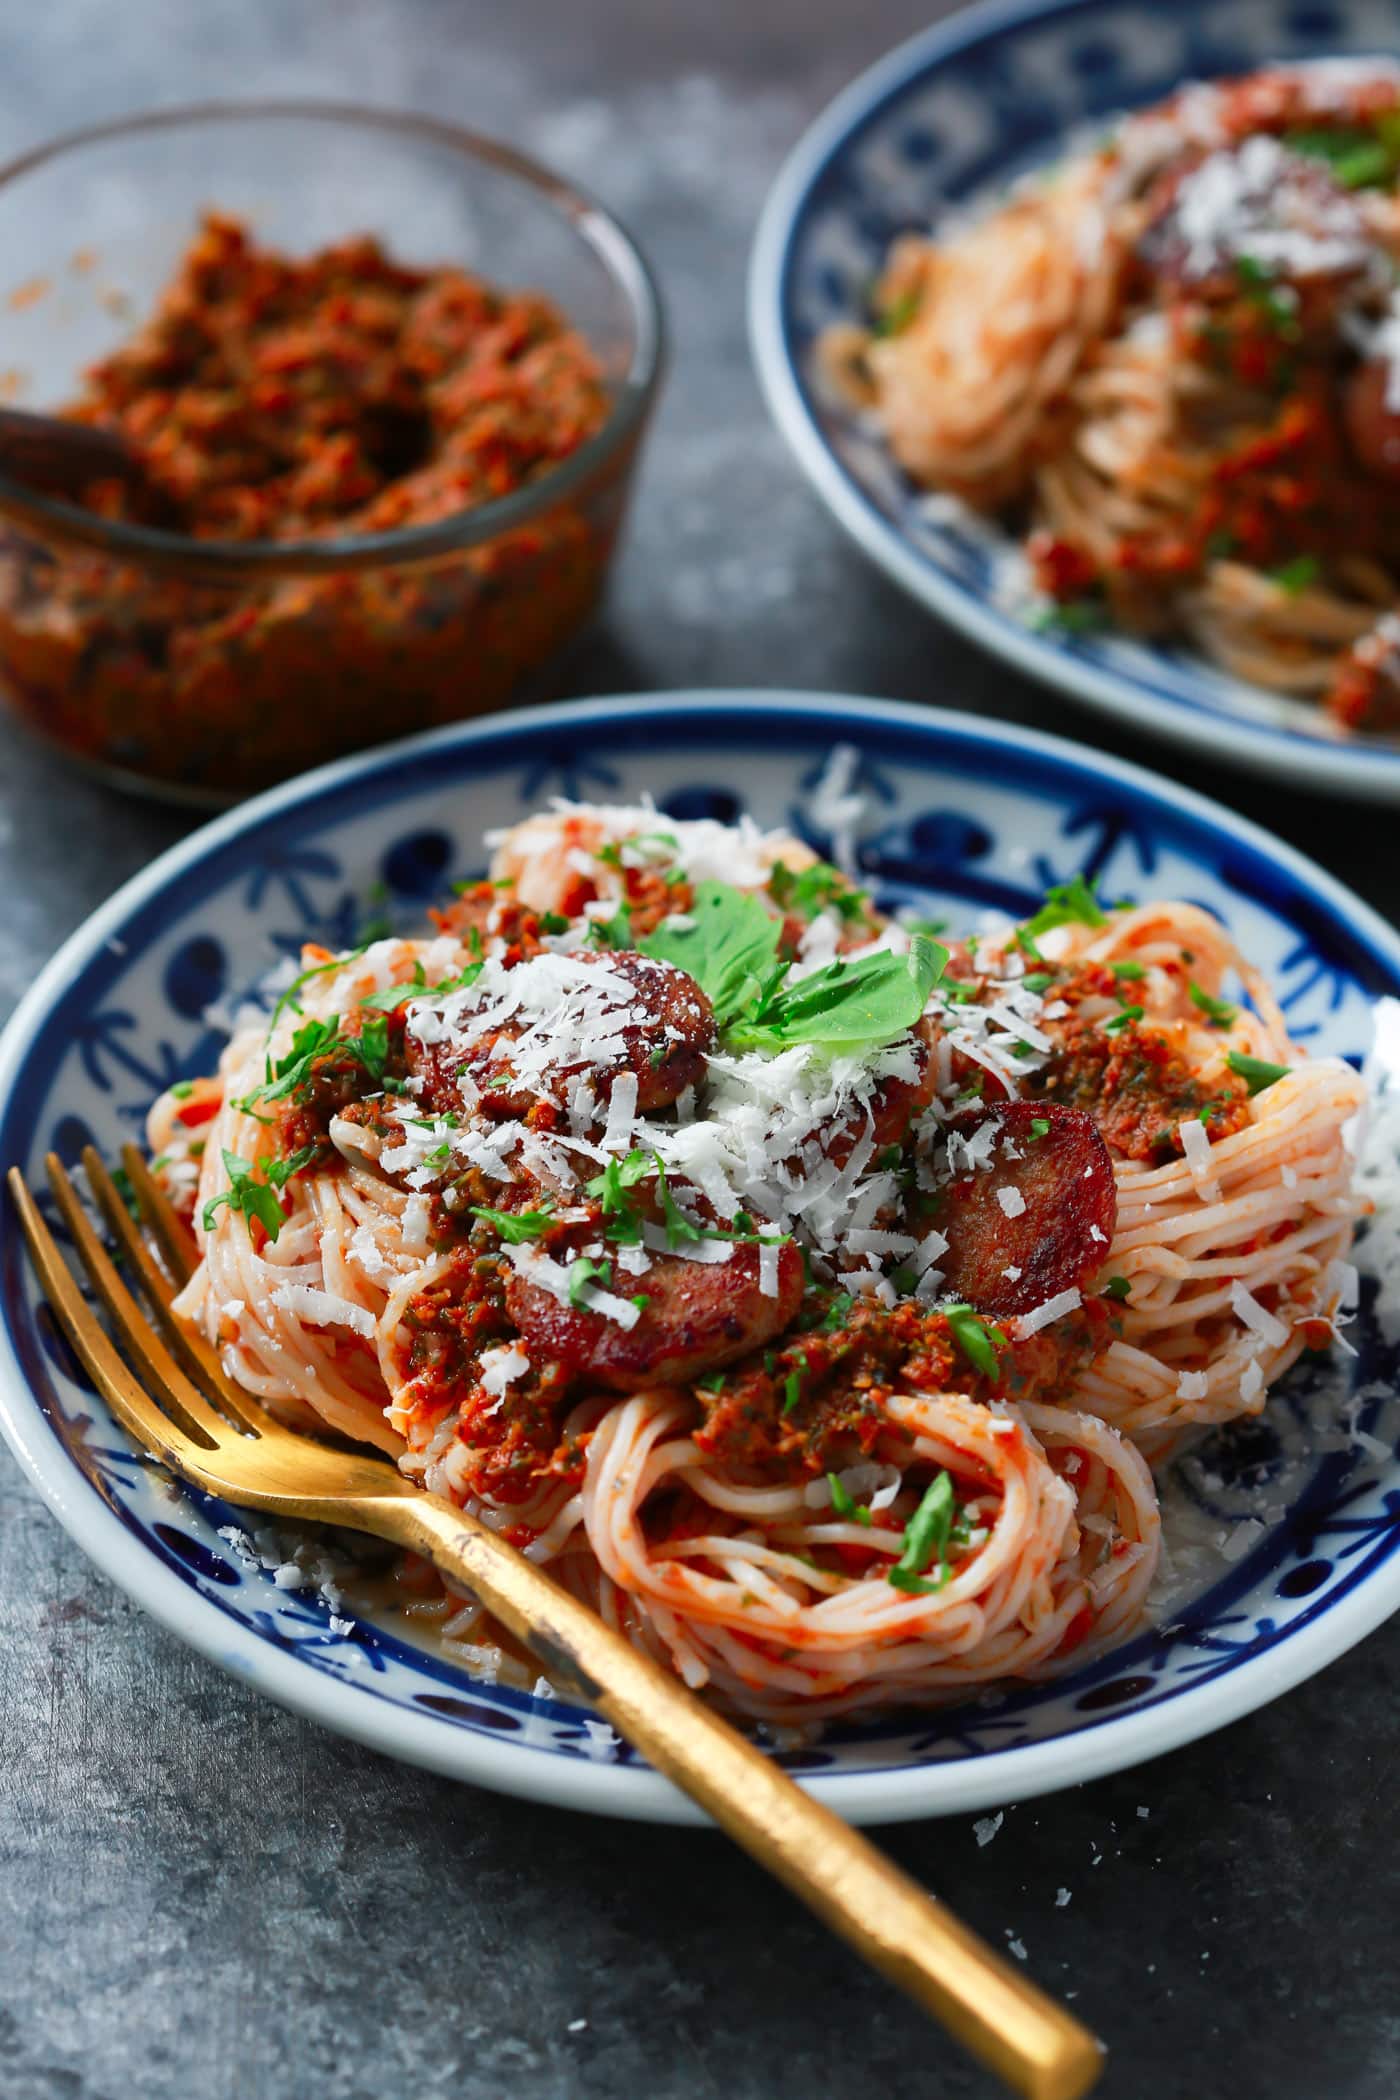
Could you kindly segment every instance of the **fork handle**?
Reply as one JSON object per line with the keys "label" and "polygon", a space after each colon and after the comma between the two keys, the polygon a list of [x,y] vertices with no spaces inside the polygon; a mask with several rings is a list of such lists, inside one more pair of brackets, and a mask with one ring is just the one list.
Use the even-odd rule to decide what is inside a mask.
{"label": "fork handle", "polygon": [[384,1529],[472,1592],[536,1657],[551,1680],[585,1700],[859,1953],[937,2017],[1012,2088],[1034,2100],[1075,2100],[1095,2082],[1103,2065],[1102,2047],[1086,2028],[1024,1978],[846,1823],[807,1793],[663,1667],[634,1647],[513,1547],[445,1500],[417,1493],[384,1509]]}

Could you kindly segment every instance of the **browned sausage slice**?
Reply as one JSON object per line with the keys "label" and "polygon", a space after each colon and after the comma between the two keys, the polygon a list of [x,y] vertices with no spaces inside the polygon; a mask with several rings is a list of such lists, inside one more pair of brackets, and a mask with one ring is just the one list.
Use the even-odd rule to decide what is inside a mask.
{"label": "browned sausage slice", "polygon": [[[650,1115],[673,1104],[685,1090],[703,1080],[706,1056],[715,1043],[713,1007],[696,981],[684,969],[632,952],[575,955],[571,960],[626,982],[626,995],[618,999],[620,1056],[605,1068],[595,1070],[576,1059],[550,1067],[543,1082],[550,1096],[564,1106],[576,1080],[588,1077],[600,1102],[606,1101],[617,1078],[629,1071],[638,1081],[638,1112]],[[493,1117],[523,1118],[539,1097],[537,1086],[512,1086],[511,1046],[525,1025],[513,1020],[464,1054],[447,1043],[419,1044],[410,1033],[407,1044],[409,1066],[424,1082],[418,1098],[436,1112],[460,1111],[464,1104],[460,1076],[464,1071],[481,1094],[475,1109]]]}
{"label": "browned sausage slice", "polygon": [[1088,1111],[1050,1102],[1017,1101],[991,1108],[983,1117],[955,1126],[968,1139],[991,1123],[996,1128],[989,1162],[951,1182],[936,1222],[951,1243],[942,1263],[947,1291],[985,1312],[1010,1317],[1026,1313],[1071,1288],[1083,1288],[1105,1263],[1116,1222],[1116,1193],[1111,1156]]}
{"label": "browned sausage slice", "polygon": [[759,1290],[759,1249],[739,1244],[724,1264],[702,1264],[659,1253],[643,1275],[616,1278],[618,1293],[644,1293],[650,1301],[630,1330],[594,1310],[561,1303],[554,1295],[517,1272],[506,1283],[506,1309],[534,1363],[553,1360],[614,1390],[635,1392],[655,1383],[684,1385],[772,1341],[794,1318],[803,1294],[803,1264],[796,1246],[789,1241],[778,1250],[777,1295],[772,1297]]}

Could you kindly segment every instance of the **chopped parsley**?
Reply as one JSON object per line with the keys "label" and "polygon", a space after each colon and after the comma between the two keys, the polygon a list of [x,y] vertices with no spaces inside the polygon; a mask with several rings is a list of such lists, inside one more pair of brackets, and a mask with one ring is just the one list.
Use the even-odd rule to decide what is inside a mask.
{"label": "chopped parsley", "polygon": [[848,923],[864,918],[868,900],[865,892],[855,888],[837,868],[826,862],[818,861],[809,867],[795,871],[779,861],[771,869],[768,884],[769,895],[786,912],[790,911],[810,920],[829,907]]}
{"label": "chopped parsley", "polygon": [[1234,1005],[1208,994],[1193,980],[1188,981],[1188,990],[1191,1001],[1206,1017],[1213,1026],[1229,1028],[1237,1017],[1237,1009]]}
{"label": "chopped parsley", "polygon": [[1145,965],[1132,961],[1114,962],[1110,967],[1116,981],[1140,981],[1147,975]]}
{"label": "chopped parsley", "polygon": [[597,1260],[581,1254],[571,1264],[568,1274],[568,1300],[573,1307],[587,1309],[583,1293],[593,1286],[610,1287],[612,1280],[612,1264],[607,1259]]}
{"label": "chopped parsley", "polygon": [[807,1358],[803,1355],[798,1356],[798,1367],[788,1373],[784,1380],[782,1413],[783,1417],[789,1416],[797,1406],[801,1397],[803,1379],[808,1368]]}
{"label": "chopped parsley", "polygon": [[569,919],[563,915],[553,911],[546,911],[539,915],[538,923],[540,932],[545,935],[556,936],[568,931],[570,923]]}
{"label": "chopped parsley", "polygon": [[1073,637],[1101,633],[1108,625],[1107,609],[1101,598],[1083,597],[1078,599],[1052,602],[1037,609],[1031,623],[1035,632],[1057,633]]}
{"label": "chopped parsley", "polygon": [[964,1303],[950,1303],[939,1308],[946,1319],[952,1338],[962,1353],[979,1373],[993,1380],[999,1375],[996,1348],[1006,1346],[1008,1338],[1003,1329],[977,1314],[972,1307]]}
{"label": "chopped parsley", "polygon": [[1103,1032],[1109,1034],[1118,1034],[1132,1023],[1144,1017],[1145,1009],[1139,1004],[1122,1005],[1121,1010],[1102,1023]]}
{"label": "chopped parsley", "polygon": [[837,1473],[828,1472],[826,1476],[833,1510],[839,1516],[850,1520],[854,1520],[867,1527],[873,1523],[872,1513],[868,1506],[857,1504]]}
{"label": "chopped parsley", "polygon": [[608,1158],[602,1171],[585,1185],[585,1193],[601,1204],[607,1234],[620,1244],[635,1245],[642,1240],[642,1222],[628,1192],[657,1169],[654,1154],[634,1148],[624,1159]]}
{"label": "chopped parsley", "polygon": [[1038,1117],[1032,1118],[1029,1128],[1029,1134],[1032,1141],[1037,1141],[1048,1135],[1051,1126],[1048,1118]]}
{"label": "chopped parsley", "polygon": [[217,1211],[226,1205],[250,1221],[257,1218],[265,1228],[270,1241],[278,1238],[284,1219],[278,1192],[314,1159],[319,1148],[311,1143],[284,1159],[266,1159],[260,1162],[264,1178],[257,1180],[254,1165],[225,1149],[221,1158],[231,1186],[207,1201],[202,1214],[204,1230],[210,1230]]}
{"label": "chopped parsley", "polygon": [[1244,254],[1236,257],[1236,274],[1245,298],[1278,334],[1287,337],[1296,337],[1300,330],[1294,306],[1277,290],[1273,272],[1252,255]]}
{"label": "chopped parsley", "polygon": [[854,1303],[852,1293],[841,1291],[834,1297],[821,1323],[822,1332],[836,1332],[843,1324]]}
{"label": "chopped parsley", "polygon": [[555,1222],[551,1205],[540,1209],[513,1213],[482,1206],[470,1206],[470,1215],[481,1219],[493,1228],[504,1242],[511,1244],[522,1244],[538,1240]]}
{"label": "chopped parsley", "polygon": [[1251,1097],[1274,1084],[1290,1072],[1291,1067],[1252,1057],[1232,1050],[1226,1059],[1230,1069],[1245,1080]]}
{"label": "chopped parsley", "polygon": [[358,1035],[342,1035],[340,1016],[336,1014],[326,1021],[303,1021],[293,1036],[290,1050],[275,1062],[268,1058],[266,1080],[235,1105],[246,1109],[261,1101],[282,1101],[306,1091],[318,1065],[330,1056],[346,1057],[363,1066],[374,1086],[384,1086],[384,1068],[389,1056],[389,1023],[382,1018],[366,1021]]}
{"label": "chopped parsley", "polygon": [[1042,906],[1017,930],[1016,939],[1023,952],[1037,960],[1043,960],[1036,945],[1038,936],[1064,925],[1077,923],[1099,928],[1107,924],[1107,918],[1094,893],[1094,884],[1078,872],[1067,884],[1048,886]]}
{"label": "chopped parsley", "polygon": [[888,338],[902,333],[915,319],[920,309],[921,295],[919,288],[912,286],[876,313],[872,325],[872,333],[878,338]]}
{"label": "chopped parsley", "polygon": [[[952,1573],[947,1550],[961,1528],[951,1474],[941,1469],[923,1496],[904,1530],[901,1555],[887,1572],[887,1582],[909,1594],[932,1594],[945,1587]],[[935,1580],[924,1580],[925,1572],[936,1565]]]}
{"label": "chopped parsley", "polygon": [[1299,596],[1316,581],[1320,573],[1320,562],[1316,556],[1304,554],[1268,572],[1269,579],[1289,597]]}
{"label": "chopped parsley", "polygon": [[194,1090],[192,1081],[181,1081],[173,1084],[169,1089],[172,1098],[182,1101],[189,1099],[192,1095]]}
{"label": "chopped parsley", "polygon": [[268,1032],[271,1033],[282,1013],[289,1008],[298,1012],[302,1011],[297,996],[303,986],[315,978],[338,970],[363,953],[369,942],[363,941],[344,954],[333,957],[326,962],[310,966],[297,975],[279,997],[269,1017]]}
{"label": "chopped parsley", "polygon": [[630,909],[624,900],[612,916],[606,919],[595,917],[589,921],[588,938],[590,944],[620,951],[632,949],[633,940]]}
{"label": "chopped parsley", "polygon": [[1327,129],[1300,129],[1285,133],[1283,143],[1293,152],[1325,162],[1338,186],[1351,190],[1391,184],[1400,170],[1400,127],[1396,127],[1394,111],[1380,117],[1373,128],[1343,126]]}
{"label": "chopped parsley", "polygon": [[1120,1302],[1125,1301],[1129,1298],[1132,1286],[1131,1280],[1122,1275],[1116,1275],[1108,1280],[1101,1295]]}

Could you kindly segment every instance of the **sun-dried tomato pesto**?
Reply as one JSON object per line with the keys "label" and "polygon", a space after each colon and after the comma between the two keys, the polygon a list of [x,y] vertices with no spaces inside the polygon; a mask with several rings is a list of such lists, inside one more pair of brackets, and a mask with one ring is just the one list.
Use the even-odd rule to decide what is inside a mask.
{"label": "sun-dried tomato pesto", "polygon": [[550,300],[535,291],[505,291],[456,267],[410,268],[363,235],[298,259],[259,246],[235,218],[209,213],[149,321],[91,372],[70,417],[120,430],[141,459],[151,495],[112,481],[88,489],[85,505],[116,523],[152,524],[191,541],[189,572],[38,540],[14,527],[0,535],[0,660],[15,698],[45,732],[83,755],[229,796],[339,752],[497,704],[577,626],[596,600],[618,519],[621,458],[568,498],[480,545],[415,568],[400,557],[336,573],[231,571],[227,583],[196,561],[200,542],[267,545],[396,532],[457,517],[538,485],[604,426],[610,398],[595,352]]}
{"label": "sun-dried tomato pesto", "polygon": [[1205,1082],[1156,1027],[1132,1021],[1108,1033],[1099,1010],[1089,1019],[1079,1010],[1086,1001],[1121,1000],[1121,990],[1108,965],[1090,965],[1054,985],[1051,998],[1070,1007],[1067,1016],[1041,1022],[1054,1047],[1045,1065],[1025,1078],[1027,1094],[1090,1111],[1105,1141],[1119,1157],[1155,1164],[1183,1152],[1179,1125],[1195,1116],[1205,1122],[1214,1141],[1232,1134],[1250,1122],[1247,1084],[1226,1067]]}
{"label": "sun-dried tomato pesto", "polygon": [[741,1468],[773,1463],[815,1474],[853,1464],[889,1439],[893,1427],[883,1405],[895,1392],[964,1392],[979,1400],[1026,1401],[1067,1388],[1109,1339],[1110,1313],[1098,1300],[1088,1300],[1079,1311],[1026,1340],[1012,1340],[1004,1329],[994,1329],[995,1378],[980,1372],[959,1347],[946,1311],[907,1299],[890,1308],[864,1302],[847,1308],[838,1326],[789,1335],[781,1347],[695,1389],[706,1415],[694,1438],[702,1450]]}

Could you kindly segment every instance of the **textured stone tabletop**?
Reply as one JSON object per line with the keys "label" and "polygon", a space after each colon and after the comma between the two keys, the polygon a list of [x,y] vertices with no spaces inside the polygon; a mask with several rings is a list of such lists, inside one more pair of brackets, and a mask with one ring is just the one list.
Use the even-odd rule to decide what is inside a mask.
{"label": "textured stone tabletop", "polygon": [[[397,1767],[258,1700],[152,1623],[90,1568],[0,1451],[0,2100],[396,2100],[402,2095],[535,2100],[864,2100],[870,2093],[989,2100],[991,2083],[717,1836],[604,1824],[501,1799]],[[1400,905],[1392,829],[1129,738],[986,661],[902,600],[837,534],[768,427],[748,365],[742,310],[747,243],[766,184],[807,118],[859,67],[941,10],[906,0],[251,0],[13,0],[0,11],[0,153],[92,117],[199,95],[309,91],[415,107],[508,136],[586,182],[629,221],[653,257],[671,313],[675,358],[609,620],[558,675],[560,693],[740,683],[800,685],[950,702],[1037,723],[1155,764],[1280,830],[1394,917]],[[998,1944],[1016,1936],[1036,1978],[1067,1995],[1112,2044],[1106,2100],[1391,2100],[1400,2088],[1400,2007],[1395,1986],[1400,1824],[1393,1778],[1400,1626],[1394,1624],[1280,1704],[1191,1749],[1117,1779],[1013,1809],[984,1848],[967,1817],[888,1832],[889,1850]],[[184,828],[178,819],[89,787],[0,728],[0,1011],[87,911]]]}

